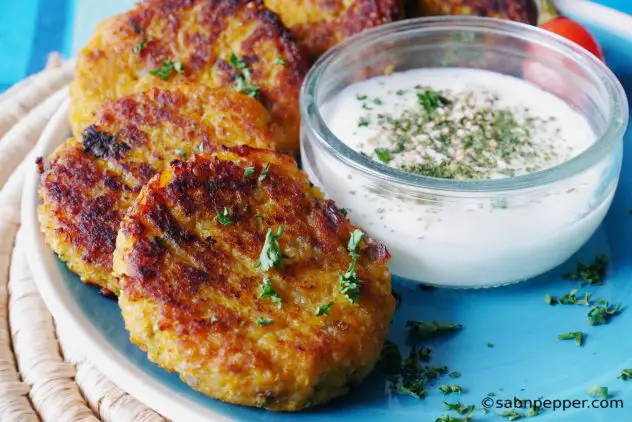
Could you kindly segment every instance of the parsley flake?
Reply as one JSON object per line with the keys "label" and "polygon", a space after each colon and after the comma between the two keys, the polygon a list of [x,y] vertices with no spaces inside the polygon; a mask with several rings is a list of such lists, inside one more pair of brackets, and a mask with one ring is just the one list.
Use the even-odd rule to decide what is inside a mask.
{"label": "parsley flake", "polygon": [[175,149],[175,154],[176,154],[184,159],[188,158],[187,157],[187,152],[183,149]]}
{"label": "parsley flake", "polygon": [[401,372],[402,366],[403,357],[399,348],[396,344],[388,340],[387,340],[384,345],[379,358],[379,363],[381,368],[388,374],[397,374]]}
{"label": "parsley flake", "polygon": [[607,256],[603,254],[595,256],[593,263],[588,265],[582,263],[578,263],[575,271],[570,273],[564,274],[564,278],[571,280],[581,280],[586,282],[590,285],[598,285],[603,284],[609,260]]}
{"label": "parsley flake", "polygon": [[280,310],[282,307],[282,301],[272,286],[270,277],[264,275],[262,284],[260,286],[260,291],[259,298],[262,299],[270,298],[272,302],[276,304]]}
{"label": "parsley flake", "polygon": [[461,329],[463,325],[450,322],[439,322],[435,321],[431,322],[417,321],[408,320],[406,324],[409,334],[413,339],[418,341],[427,340],[439,336],[452,333]]}
{"label": "parsley flake", "polygon": [[431,113],[438,108],[449,103],[448,99],[441,95],[440,91],[427,90],[423,90],[417,93],[418,102],[427,113]]}
{"label": "parsley flake", "polygon": [[448,374],[451,378],[459,378],[461,377],[461,373],[457,371],[453,371]]}
{"label": "parsley flake", "polygon": [[385,164],[387,164],[391,161],[393,157],[391,152],[389,149],[385,148],[375,148],[374,150],[374,154],[378,160]]}
{"label": "parsley flake", "polygon": [[509,421],[514,421],[519,420],[524,418],[523,414],[519,413],[514,409],[510,410],[508,410],[502,413],[499,413],[498,416],[505,418]]}
{"label": "parsley flake", "polygon": [[475,405],[465,405],[459,402],[455,403],[452,403],[444,402],[444,406],[449,410],[454,411],[460,414],[461,415],[470,415],[474,412],[476,408]]}
{"label": "parsley flake", "polygon": [[134,47],[134,50],[136,54],[140,54],[145,47],[148,41],[148,39],[147,38],[143,38],[139,44]]}
{"label": "parsley flake", "polygon": [[256,323],[259,326],[266,326],[271,325],[275,322],[270,318],[262,317],[263,318],[259,318]]}
{"label": "parsley flake", "polygon": [[355,255],[360,243],[363,239],[364,237],[364,233],[359,229],[357,229],[352,232],[348,242],[348,250],[351,256]]}
{"label": "parsley flake", "polygon": [[581,346],[583,345],[584,337],[584,333],[580,331],[576,332],[571,332],[563,334],[559,334],[558,337],[559,340],[575,340],[577,346]]}
{"label": "parsley flake", "polygon": [[418,399],[421,399],[425,397],[427,393],[426,393],[423,382],[420,380],[416,380],[412,382],[406,382],[397,388],[397,391],[400,393],[406,394]]}
{"label": "parsley flake", "polygon": [[444,414],[439,416],[439,417],[435,419],[435,422],[469,422],[471,421],[471,417],[472,416],[468,415],[463,418],[447,414]]}
{"label": "parsley flake", "polygon": [[370,119],[367,117],[360,117],[358,121],[358,127],[365,127],[369,126],[370,122]]}
{"label": "parsley flake", "polygon": [[332,307],[333,307],[334,302],[333,301],[323,305],[319,305],[316,310],[315,313],[316,316],[328,316]]}
{"label": "parsley flake", "polygon": [[609,395],[608,387],[600,386],[592,386],[587,392],[589,396],[594,397],[600,397],[604,399],[607,399]]}
{"label": "parsley flake", "polygon": [[254,174],[255,170],[254,166],[249,166],[245,168],[243,176],[246,177],[248,177]]}
{"label": "parsley flake", "polygon": [[174,70],[179,73],[182,73],[182,65],[178,62],[174,62],[169,60],[165,60],[159,68],[149,70],[149,74],[156,76],[166,81]]}
{"label": "parsley flake", "polygon": [[217,214],[216,218],[219,223],[223,225],[229,225],[233,223],[233,222],[230,215],[229,209],[225,206],[222,212],[217,212]]}
{"label": "parsley flake", "polygon": [[262,170],[258,178],[258,181],[261,182],[266,178],[269,172],[269,163],[266,163],[262,169]]}
{"label": "parsley flake", "polygon": [[623,369],[620,376],[618,378],[622,379],[623,381],[627,381],[631,379],[632,379],[632,369]]}
{"label": "parsley flake", "polygon": [[175,61],[173,65],[176,72],[180,74],[184,74],[184,68],[181,62],[177,61]]}
{"label": "parsley flake", "polygon": [[280,251],[280,247],[279,240],[283,232],[284,225],[280,225],[275,236],[270,228],[267,230],[264,244],[258,260],[255,264],[255,267],[261,267],[264,272],[274,267],[279,268],[281,267],[281,259],[287,257],[282,253]]}
{"label": "parsley flake", "polygon": [[345,295],[350,302],[354,304],[358,302],[361,292],[361,282],[358,278],[355,268],[357,261],[357,257],[353,257],[346,272],[340,271],[339,276],[339,284],[341,292]]}
{"label": "parsley flake", "polygon": [[451,385],[440,385],[439,390],[445,395],[453,393],[461,393],[463,388],[459,385],[455,384]]}
{"label": "parsley flake", "polygon": [[256,86],[252,85],[248,82],[251,77],[250,71],[246,62],[242,58],[238,58],[234,53],[231,53],[229,60],[231,64],[237,71],[236,84],[236,88],[237,92],[242,92],[252,97],[258,97],[260,92],[260,88]]}
{"label": "parsley flake", "polygon": [[282,65],[282,66],[287,64],[287,63],[279,54],[275,59],[275,64],[278,65]]}
{"label": "parsley flake", "polygon": [[589,323],[594,326],[599,325],[607,324],[613,316],[618,315],[621,311],[621,305],[619,304],[615,305],[611,307],[608,301],[602,300],[598,301],[596,306],[593,306],[588,314]]}

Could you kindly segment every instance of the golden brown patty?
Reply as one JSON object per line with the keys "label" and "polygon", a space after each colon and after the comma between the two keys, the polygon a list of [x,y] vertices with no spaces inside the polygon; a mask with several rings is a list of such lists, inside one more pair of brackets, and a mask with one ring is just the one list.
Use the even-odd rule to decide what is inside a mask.
{"label": "golden brown patty", "polygon": [[534,24],[537,22],[537,8],[534,0],[406,0],[409,17],[441,15],[471,15],[506,19]]}
{"label": "golden brown patty", "polygon": [[41,175],[39,190],[42,203],[39,209],[41,227],[50,246],[85,282],[95,284],[114,292],[118,292],[117,284],[111,275],[112,258],[117,230],[125,211],[145,183],[158,171],[166,168],[171,160],[216,147],[220,142],[229,145],[248,144],[261,147],[273,148],[272,135],[268,132],[269,116],[265,109],[254,99],[237,93],[187,85],[176,87],[169,91],[156,88],[144,93],[106,102],[99,112],[95,123],[87,128],[80,137],[71,139],[59,147],[50,157],[39,161]]}
{"label": "golden brown patty", "polygon": [[[390,256],[383,245],[366,237],[358,245],[357,277],[362,281],[359,300],[353,304],[341,291],[339,276],[348,269],[351,259],[346,247],[354,228],[332,201],[323,200],[289,156],[242,146],[213,155],[200,155],[186,162],[178,161],[146,185],[126,215],[118,234],[114,270],[121,278],[120,307],[133,342],[147,352],[150,359],[168,370],[178,372],[183,380],[196,390],[228,402],[282,411],[293,411],[321,403],[346,392],[349,386],[360,381],[370,372],[383,345],[394,308],[387,262]],[[320,305],[330,305],[329,315],[318,316],[317,311]],[[269,267],[271,257],[277,257],[276,266]],[[265,277],[269,277],[269,288],[264,290]]]}
{"label": "golden brown patty", "polygon": [[316,59],[327,50],[350,36],[363,30],[401,19],[405,16],[401,0],[357,0],[353,1],[341,0],[265,0],[265,5],[280,16],[283,22],[303,45],[312,61]]}
{"label": "golden brown patty", "polygon": [[300,87],[307,68],[307,63],[297,45],[276,15],[268,10],[258,1],[240,0],[151,0],[139,4],[132,10],[109,19],[99,25],[94,36],[80,53],[77,62],[75,78],[71,85],[72,108],[71,120],[75,136],[79,135],[93,120],[93,114],[106,98],[118,98],[133,92],[143,91],[149,86],[162,86],[184,81],[216,87],[229,87],[257,97],[272,115],[273,129],[280,151],[298,152],[299,120],[298,99]]}

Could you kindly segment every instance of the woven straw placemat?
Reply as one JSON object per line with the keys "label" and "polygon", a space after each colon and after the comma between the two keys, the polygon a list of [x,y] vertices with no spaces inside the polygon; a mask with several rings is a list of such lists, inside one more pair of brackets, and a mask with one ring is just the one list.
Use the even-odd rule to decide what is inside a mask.
{"label": "woven straw placemat", "polygon": [[52,66],[14,86],[0,96],[0,421],[102,421],[125,422],[165,421],[165,419],[119,388],[91,365],[89,358],[83,354],[72,332],[63,326],[57,326],[38,293],[25,256],[28,247],[20,234],[20,208],[22,188],[26,168],[33,168],[35,158],[31,152],[50,118],[60,105],[72,76],[73,64],[56,61]]}

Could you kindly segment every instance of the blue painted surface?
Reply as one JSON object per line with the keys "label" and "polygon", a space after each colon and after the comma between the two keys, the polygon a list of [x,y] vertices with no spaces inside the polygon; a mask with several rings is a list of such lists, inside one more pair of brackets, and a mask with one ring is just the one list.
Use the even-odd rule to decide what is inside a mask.
{"label": "blue painted surface", "polygon": [[[479,405],[490,391],[500,400],[516,397],[531,399],[542,398],[553,400],[591,400],[586,391],[593,386],[608,386],[612,398],[624,400],[625,409],[575,409],[564,411],[545,410],[535,421],[604,422],[629,422],[632,418],[632,381],[626,383],[617,378],[623,368],[632,368],[632,282],[632,217],[628,212],[632,207],[632,132],[627,136],[622,178],[612,207],[604,223],[584,248],[566,264],[542,276],[524,283],[502,288],[483,290],[439,290],[423,291],[415,285],[395,279],[394,288],[403,298],[388,336],[407,352],[404,325],[408,319],[462,322],[464,329],[456,335],[429,341],[426,345],[433,349],[431,365],[444,365],[463,374],[458,380],[446,378],[428,387],[429,395],[425,400],[390,394],[385,385],[385,376],[377,371],[347,396],[315,410],[293,414],[278,414],[221,403],[193,391],[172,374],[167,373],[148,361],[144,353],[130,344],[116,303],[99,295],[96,289],[85,286],[60,263],[66,282],[86,316],[125,357],[182,397],[208,407],[225,416],[244,421],[308,421],[317,420],[340,421],[434,421],[437,416],[445,413],[443,400]],[[593,299],[607,299],[627,307],[606,326],[590,327],[586,315],[589,309],[581,306],[547,306],[543,299],[546,293],[558,296],[569,292],[576,284],[562,278],[562,274],[573,269],[577,261],[590,262],[597,253],[607,253],[611,260],[606,284],[582,290],[593,292]],[[628,93],[632,94],[632,40],[624,40],[604,27],[589,25],[604,46],[608,63],[621,80]],[[587,334],[584,347],[576,347],[574,343],[558,341],[557,334],[581,330]],[[460,384],[466,391],[459,396],[444,397],[436,387],[447,382]],[[476,413],[475,421],[500,421],[499,409],[492,409],[488,414]]]}

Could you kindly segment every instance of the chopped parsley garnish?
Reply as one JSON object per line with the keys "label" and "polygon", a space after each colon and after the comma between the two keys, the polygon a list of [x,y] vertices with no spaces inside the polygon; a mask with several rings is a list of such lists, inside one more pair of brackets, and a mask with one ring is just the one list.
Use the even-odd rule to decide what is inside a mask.
{"label": "chopped parsley garnish", "polygon": [[251,77],[250,71],[247,63],[243,59],[239,58],[233,53],[230,54],[229,60],[231,64],[237,71],[236,86],[236,90],[239,92],[243,92],[248,95],[256,98],[260,92],[260,88],[252,85],[248,82]]}
{"label": "chopped parsley garnish", "polygon": [[187,157],[187,152],[183,149],[177,149],[173,152],[184,159],[188,158]]}
{"label": "chopped parsley garnish", "polygon": [[459,378],[461,377],[461,373],[457,371],[453,371],[448,374],[451,378]]}
{"label": "chopped parsley garnish", "polygon": [[275,59],[275,64],[278,65],[286,65],[287,63],[279,54]]}
{"label": "chopped parsley garnish", "polygon": [[449,410],[459,413],[461,415],[468,415],[473,414],[476,408],[475,405],[466,405],[459,402],[455,403],[452,403],[444,402],[444,406]]}
{"label": "chopped parsley garnish", "polygon": [[218,212],[216,218],[219,223],[223,225],[229,225],[233,223],[229,210],[226,206],[223,210],[222,212]]}
{"label": "chopped parsley garnish", "polygon": [[275,236],[270,228],[267,230],[264,244],[258,260],[255,264],[255,267],[261,267],[264,272],[274,267],[279,268],[281,267],[281,260],[287,256],[280,252],[280,247],[279,240],[283,232],[284,225],[280,225]]}
{"label": "chopped parsley garnish", "polygon": [[356,99],[360,101],[363,101],[367,99],[369,97],[366,95],[360,94],[356,94]]}
{"label": "chopped parsley garnish", "polygon": [[435,380],[439,378],[439,376],[445,375],[448,371],[448,367],[446,365],[442,365],[438,367],[426,366],[425,368],[427,380]]}
{"label": "chopped parsley garnish", "polygon": [[255,173],[255,169],[253,166],[249,166],[245,168],[243,176],[246,177],[248,177]]}
{"label": "chopped parsley garnish", "polygon": [[396,95],[401,96],[403,96],[404,95],[406,91],[402,89],[400,89],[396,91]]}
{"label": "chopped parsley garnish", "polygon": [[489,348],[494,348],[495,346],[493,343],[489,342],[487,344],[488,349]]}
{"label": "chopped parsley garnish", "polygon": [[270,318],[262,317],[263,318],[259,318],[256,323],[259,326],[266,326],[271,325],[275,322]]}
{"label": "chopped parsley garnish", "polygon": [[213,324],[218,321],[217,317],[214,315],[212,315],[210,319],[210,323]]}
{"label": "chopped parsley garnish", "polygon": [[594,397],[600,397],[604,399],[607,399],[609,395],[608,387],[600,386],[592,386],[587,392],[589,396]]}
{"label": "chopped parsley garnish", "polygon": [[148,41],[148,39],[147,38],[143,38],[139,44],[135,46],[134,50],[136,54],[140,54],[145,47]]}
{"label": "chopped parsley garnish", "polygon": [[572,289],[569,293],[565,294],[561,297],[559,299],[548,294],[544,296],[545,303],[553,306],[557,304],[572,305],[579,305],[590,306],[590,300],[592,296],[592,293],[588,292],[585,293],[583,298],[579,299],[578,300],[577,295],[578,289]]}
{"label": "chopped parsley garnish", "polygon": [[584,337],[584,333],[580,331],[576,331],[578,332],[571,332],[563,334],[559,334],[558,337],[559,340],[575,340],[577,346],[581,346],[583,345]]}
{"label": "chopped parsley garnish", "polygon": [[333,301],[323,305],[319,305],[316,309],[315,314],[317,316],[328,316],[332,307],[333,307],[334,302]]}
{"label": "chopped parsley garnish", "polygon": [[498,416],[505,418],[509,421],[516,421],[524,418],[523,414],[519,413],[514,409],[510,410],[508,410],[502,413],[499,413]]}
{"label": "chopped parsley garnish", "polygon": [[160,77],[161,79],[166,81],[174,70],[179,73],[183,73],[183,68],[181,62],[175,62],[168,60],[164,60],[160,68],[152,69],[148,73],[154,76]]}
{"label": "chopped parsley garnish", "polygon": [[369,126],[370,122],[370,119],[367,117],[360,117],[358,121],[358,127],[365,127]]}
{"label": "chopped parsley garnish", "polygon": [[631,379],[632,379],[632,369],[624,369],[621,371],[621,375],[618,378],[622,379],[623,381],[627,381]]}
{"label": "chopped parsley garnish", "polygon": [[409,395],[415,398],[420,399],[424,398],[427,394],[424,387],[424,383],[420,380],[416,380],[412,382],[405,382],[400,386],[397,389],[398,392]]}
{"label": "chopped parsley garnish", "polygon": [[272,286],[270,277],[264,275],[263,281],[259,288],[260,292],[259,297],[261,299],[265,299],[269,298],[274,303],[281,309],[282,307],[282,301]]}
{"label": "chopped parsley garnish", "polygon": [[347,298],[347,299],[353,303],[357,303],[361,293],[361,281],[359,280],[355,269],[359,255],[357,249],[364,236],[363,232],[357,228],[351,233],[348,245],[349,254],[352,258],[348,268],[346,272],[339,271],[339,283],[341,291]]}
{"label": "chopped parsley garnish", "polygon": [[455,384],[451,385],[440,385],[439,390],[445,395],[453,393],[461,393],[463,388],[459,385]]}
{"label": "chopped parsley garnish", "polygon": [[374,98],[372,102],[374,103],[372,104],[378,105],[382,105],[383,103],[381,99],[379,98]]}
{"label": "chopped parsley garnish", "polygon": [[375,148],[374,151],[375,156],[379,159],[382,163],[387,164],[393,159],[392,154],[390,150],[386,148]]}
{"label": "chopped parsley garnish", "polygon": [[201,143],[198,145],[198,149],[199,153],[204,153],[204,147],[203,143]]}
{"label": "chopped parsley garnish", "polygon": [[262,170],[258,178],[258,181],[261,182],[266,178],[269,172],[269,163],[266,163],[262,169]]}
{"label": "chopped parsley garnish", "polygon": [[578,263],[575,271],[564,275],[564,278],[571,280],[581,280],[586,282],[590,285],[597,285],[602,284],[605,278],[607,268],[609,260],[607,256],[602,254],[596,256],[592,264],[586,265],[588,264]]}
{"label": "chopped parsley garnish", "polygon": [[406,326],[411,337],[417,341],[421,341],[447,334],[452,333],[461,329],[462,325],[449,322],[439,322],[435,321],[431,322],[417,321],[406,321]]}
{"label": "chopped parsley garnish", "polygon": [[423,90],[417,93],[418,102],[427,113],[431,113],[439,107],[443,105],[450,103],[439,91],[427,90]]}
{"label": "chopped parsley garnish", "polygon": [[263,217],[262,216],[257,214],[256,216],[255,214],[255,219],[259,220],[257,221],[262,221]]}
{"label": "chopped parsley garnish", "polygon": [[544,300],[546,304],[554,306],[557,302],[557,299],[556,299],[549,294],[547,294],[544,296]]}
{"label": "chopped parsley garnish", "polygon": [[526,412],[526,416],[529,417],[533,417],[537,416],[542,413],[542,408],[540,407],[532,407]]}
{"label": "chopped parsley garnish", "polygon": [[601,300],[598,301],[596,306],[593,306],[588,314],[588,318],[591,325],[600,325],[607,324],[613,316],[621,312],[621,305],[619,304],[615,305],[611,307],[608,301]]}
{"label": "chopped parsley garnish", "polygon": [[347,217],[348,213],[348,210],[344,208],[340,208],[340,210],[341,214],[345,217]]}
{"label": "chopped parsley garnish", "polygon": [[436,418],[434,422],[469,422],[471,421],[471,417],[472,416],[468,415],[462,418],[447,414],[443,414]]}

